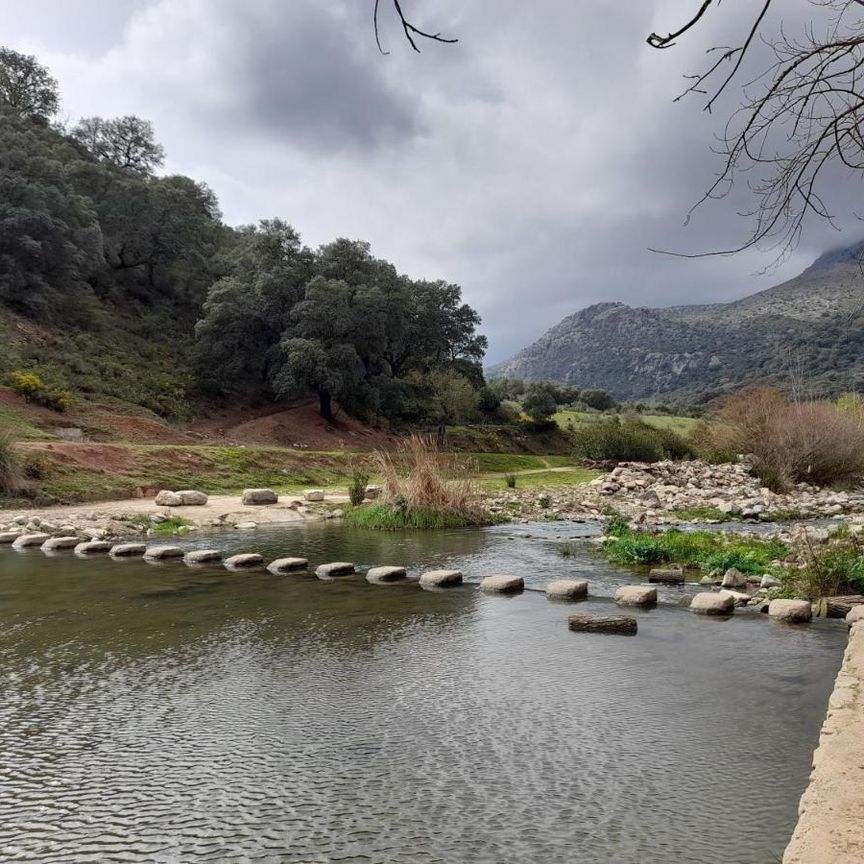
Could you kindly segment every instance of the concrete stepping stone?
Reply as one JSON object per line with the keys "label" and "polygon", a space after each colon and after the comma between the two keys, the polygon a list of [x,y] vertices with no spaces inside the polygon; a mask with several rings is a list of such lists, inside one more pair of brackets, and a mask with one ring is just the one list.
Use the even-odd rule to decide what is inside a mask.
{"label": "concrete stepping stone", "polygon": [[642,607],[656,604],[657,600],[657,591],[656,587],[648,585],[634,585],[630,586],[622,586],[617,589],[614,596],[615,601],[618,605],[625,606],[633,606]]}
{"label": "concrete stepping stone", "polygon": [[38,546],[42,546],[51,536],[46,533],[31,533],[19,535],[12,543],[13,548],[18,549]]}
{"label": "concrete stepping stone", "polygon": [[694,595],[692,600],[688,608],[692,613],[713,616],[728,616],[734,614],[735,604],[735,599],[728,593],[724,595],[718,592],[701,592]]}
{"label": "concrete stepping stone", "polygon": [[286,573],[304,571],[308,569],[308,560],[304,558],[289,557],[274,560],[265,568],[274,575],[281,575]]}
{"label": "concrete stepping stone", "polygon": [[165,545],[163,546],[156,546],[148,547],[144,553],[145,560],[155,560],[159,561],[164,560],[179,558],[183,557],[184,553],[182,549],[176,546]]}
{"label": "concrete stepping stone", "polygon": [[501,575],[495,575],[483,578],[480,583],[480,590],[489,593],[514,593],[521,592],[524,588],[524,580],[521,576]]}
{"label": "concrete stepping stone", "polygon": [[75,536],[62,536],[49,538],[40,547],[43,552],[48,552],[60,550],[73,549],[81,542],[79,537]]}
{"label": "concrete stepping stone", "polygon": [[663,569],[657,568],[649,571],[648,583],[673,584],[683,584],[685,581],[683,570],[676,568]]}
{"label": "concrete stepping stone", "polygon": [[547,597],[551,599],[572,600],[582,599],[588,596],[588,582],[584,580],[564,579],[554,581],[548,584],[545,589]]}
{"label": "concrete stepping stone", "polygon": [[304,499],[308,502],[320,502],[325,500],[325,494],[324,490],[318,489],[308,489],[304,491]]}
{"label": "concrete stepping stone", "polygon": [[116,544],[111,547],[109,554],[114,558],[123,557],[134,557],[143,556],[147,549],[146,544],[135,542],[130,543]]}
{"label": "concrete stepping stone", "polygon": [[399,582],[403,582],[407,580],[407,573],[406,568],[397,566],[381,566],[370,569],[366,575],[366,580],[373,584],[393,584]]}
{"label": "concrete stepping stone", "polygon": [[354,563],[344,562],[332,562],[334,563],[323,564],[318,567],[315,572],[317,577],[323,579],[328,579],[341,576],[353,575],[356,572]]}
{"label": "concrete stepping stone", "polygon": [[278,496],[272,489],[247,489],[242,492],[241,503],[244,505],[268,505],[278,503]]}
{"label": "concrete stepping stone", "polygon": [[115,544],[111,541],[97,540],[90,540],[78,544],[74,549],[75,554],[79,555],[102,554],[109,553]]}
{"label": "concrete stepping stone", "polygon": [[259,554],[255,553],[241,553],[231,556],[224,560],[224,565],[228,570],[248,569],[262,566],[264,558]]}
{"label": "concrete stepping stone", "polygon": [[11,544],[23,533],[20,531],[8,531],[4,532],[0,532],[0,544]]}
{"label": "concrete stepping stone", "polygon": [[196,565],[215,562],[221,562],[223,557],[222,551],[215,549],[200,549],[187,552],[183,557],[184,563],[188,565]]}
{"label": "concrete stepping stone", "polygon": [[608,616],[580,614],[568,616],[568,626],[570,630],[577,632],[610,634],[627,635],[635,635],[638,631],[637,621],[634,617],[626,616]]}
{"label": "concrete stepping stone", "polygon": [[768,609],[768,616],[791,623],[806,623],[810,621],[812,617],[812,605],[809,601],[792,599],[775,599],[770,602]]}
{"label": "concrete stepping stone", "polygon": [[196,490],[180,490],[175,493],[180,497],[183,506],[205,506],[208,502],[208,496],[203,492]]}
{"label": "concrete stepping stone", "polygon": [[425,572],[420,576],[419,583],[422,588],[429,589],[451,587],[462,584],[463,580],[463,572],[456,570],[445,570],[434,570]]}

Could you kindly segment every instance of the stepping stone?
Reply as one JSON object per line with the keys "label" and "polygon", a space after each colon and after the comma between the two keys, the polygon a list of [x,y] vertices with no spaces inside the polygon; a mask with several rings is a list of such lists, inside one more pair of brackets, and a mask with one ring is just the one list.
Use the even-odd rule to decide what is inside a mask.
{"label": "stepping stone", "polygon": [[610,634],[627,635],[635,635],[638,630],[637,620],[629,616],[605,616],[580,614],[568,616],[568,626],[570,630],[577,632]]}
{"label": "stepping stone", "polygon": [[615,601],[618,605],[625,606],[648,606],[656,604],[657,600],[657,591],[656,587],[645,585],[635,585],[633,586],[622,586],[617,589],[614,596]]}
{"label": "stepping stone", "polygon": [[208,497],[205,493],[195,490],[180,490],[175,493],[180,497],[182,505],[187,506],[202,506],[208,504]]}
{"label": "stepping stone", "polygon": [[728,589],[722,589],[719,593],[720,596],[730,596],[733,600],[736,607],[744,606],[748,604],[752,598],[751,595],[744,592],[736,591]]}
{"label": "stepping stone", "polygon": [[131,543],[117,544],[111,547],[110,554],[113,557],[135,557],[144,555],[147,548],[145,543]]}
{"label": "stepping stone", "polygon": [[201,550],[194,550],[187,552],[184,556],[184,562],[188,565],[193,565],[215,562],[219,562],[223,559],[223,554],[221,550],[211,549],[203,549]]}
{"label": "stepping stone", "polygon": [[33,533],[29,534],[20,534],[12,543],[13,548],[19,549],[36,546],[42,546],[51,536],[46,533]]}
{"label": "stepping stone", "polygon": [[524,588],[524,579],[518,576],[502,575],[494,575],[482,579],[480,583],[480,590],[489,593],[512,593],[521,592]]}
{"label": "stepping stone", "polygon": [[845,621],[850,628],[856,623],[864,620],[864,605],[859,605],[852,608],[846,616]]}
{"label": "stepping stone", "polygon": [[329,579],[334,577],[351,575],[355,573],[355,567],[353,563],[343,562],[335,562],[321,565],[315,571],[317,577],[323,579]]}
{"label": "stepping stone", "polygon": [[0,544],[11,544],[20,536],[22,532],[18,531],[9,531],[0,533]]}
{"label": "stepping stone", "polygon": [[63,536],[50,538],[41,545],[42,552],[47,552],[59,550],[72,549],[81,542],[79,537],[75,536]]}
{"label": "stepping stone", "polygon": [[572,600],[585,598],[588,594],[588,582],[584,580],[578,580],[564,579],[554,581],[548,584],[545,589],[547,597],[551,599]]}
{"label": "stepping stone", "polygon": [[407,575],[406,568],[395,566],[381,566],[369,570],[366,575],[366,580],[373,584],[391,584],[407,580]]}
{"label": "stepping stone", "polygon": [[156,496],[154,500],[155,505],[159,506],[172,507],[182,506],[183,501],[179,493],[168,490],[161,490]]}
{"label": "stepping stone", "polygon": [[148,547],[144,553],[145,560],[163,560],[179,558],[183,557],[184,553],[180,547],[167,545],[165,546],[156,546]]}
{"label": "stepping stone", "polygon": [[224,561],[224,566],[230,570],[254,568],[263,565],[263,558],[260,554],[254,553],[242,553],[231,556]]}
{"label": "stepping stone", "polygon": [[103,554],[110,552],[114,545],[112,541],[94,540],[79,543],[73,550],[78,555]]}
{"label": "stepping stone", "polygon": [[702,592],[695,594],[688,608],[693,613],[712,616],[728,616],[734,614],[735,604],[735,599],[728,593],[724,595],[718,592]]}
{"label": "stepping stone", "polygon": [[320,502],[325,500],[325,494],[324,490],[318,489],[309,489],[304,491],[304,499],[308,502]]}
{"label": "stepping stone", "polygon": [[241,503],[244,505],[268,505],[278,503],[278,496],[273,490],[267,489],[245,489],[242,494]]}
{"label": "stepping stone", "polygon": [[304,558],[294,558],[289,557],[274,560],[265,568],[274,575],[279,575],[291,572],[304,571],[308,569],[308,560]]}
{"label": "stepping stone", "polygon": [[649,572],[648,583],[675,584],[683,584],[685,580],[683,570],[679,569],[653,569]]}
{"label": "stepping stone", "polygon": [[434,570],[423,573],[420,577],[419,583],[421,587],[428,589],[433,588],[438,588],[451,587],[462,584],[463,578],[463,572],[456,570]]}
{"label": "stepping stone", "polygon": [[812,617],[812,604],[806,600],[786,599],[775,599],[770,602],[768,610],[769,617],[776,618],[791,623],[805,623],[810,621]]}

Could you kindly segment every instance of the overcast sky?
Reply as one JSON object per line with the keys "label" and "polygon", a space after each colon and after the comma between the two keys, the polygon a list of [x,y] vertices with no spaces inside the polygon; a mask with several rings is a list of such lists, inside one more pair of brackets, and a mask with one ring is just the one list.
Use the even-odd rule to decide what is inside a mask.
{"label": "overcast sky", "polygon": [[644,38],[654,28],[668,33],[694,6],[693,0],[641,0],[614,7],[608,0],[402,0],[417,23],[460,37],[457,46],[425,44],[416,55],[393,27],[388,3],[382,3],[382,36],[391,53],[382,57],[375,48],[369,0],[0,0],[0,42],[38,56],[60,82],[63,119],[133,113],[152,120],[168,155],[165,168],[207,182],[218,195],[226,221],[235,225],[278,215],[292,223],[312,246],[340,236],[370,240],[374,252],[413,277],[442,278],[462,284],[465,299],[480,311],[490,343],[488,362],[497,362],[530,342],[562,317],[594,302],[616,300],[638,305],[714,302],[745,296],[796,274],[824,248],[856,239],[864,231],[850,219],[843,235],[817,225],[791,259],[768,275],[759,272],[772,261],[771,253],[690,261],[651,254],[648,245],[694,252],[741,241],[747,231],[732,202],[713,203],[684,228],[683,218],[718,166],[709,148],[721,118],[704,115],[697,100],[673,104],[684,74],[699,68],[705,48],[744,20],[733,3],[683,46],[662,53],[645,47]]}

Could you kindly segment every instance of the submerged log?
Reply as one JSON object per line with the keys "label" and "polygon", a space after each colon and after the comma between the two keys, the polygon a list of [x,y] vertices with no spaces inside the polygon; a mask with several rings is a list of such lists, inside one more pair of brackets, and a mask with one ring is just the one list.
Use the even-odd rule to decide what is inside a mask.
{"label": "submerged log", "polygon": [[673,584],[683,584],[685,581],[684,571],[680,569],[653,569],[649,572],[648,583]]}
{"label": "submerged log", "polygon": [[581,614],[575,614],[568,617],[568,625],[570,630],[577,632],[602,633],[626,635],[635,635],[638,629],[637,620],[629,616],[605,616]]}

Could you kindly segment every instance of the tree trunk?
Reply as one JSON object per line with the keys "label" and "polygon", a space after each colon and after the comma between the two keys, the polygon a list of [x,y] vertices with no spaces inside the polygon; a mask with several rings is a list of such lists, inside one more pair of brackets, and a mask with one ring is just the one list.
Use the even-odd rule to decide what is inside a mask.
{"label": "tree trunk", "polygon": [[332,397],[329,391],[325,390],[318,391],[319,401],[319,407],[320,415],[329,422],[333,422],[332,405]]}
{"label": "tree trunk", "polygon": [[446,444],[446,424],[443,423],[438,425],[436,436],[436,442],[439,449],[443,449]]}

